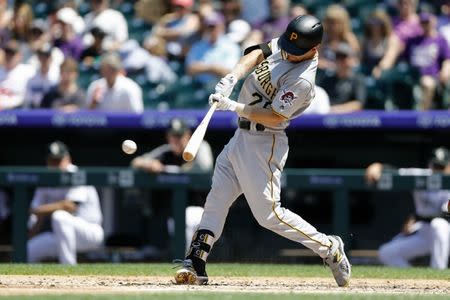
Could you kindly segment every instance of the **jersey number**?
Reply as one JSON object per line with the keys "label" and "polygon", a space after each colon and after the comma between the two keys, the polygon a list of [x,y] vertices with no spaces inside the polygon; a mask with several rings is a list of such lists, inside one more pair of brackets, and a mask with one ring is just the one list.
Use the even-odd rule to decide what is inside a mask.
{"label": "jersey number", "polygon": [[[252,106],[263,101],[263,99],[262,95],[256,92],[251,95],[256,99],[248,104],[250,106]],[[272,103],[270,101],[266,101],[266,102],[263,107],[264,109]]]}

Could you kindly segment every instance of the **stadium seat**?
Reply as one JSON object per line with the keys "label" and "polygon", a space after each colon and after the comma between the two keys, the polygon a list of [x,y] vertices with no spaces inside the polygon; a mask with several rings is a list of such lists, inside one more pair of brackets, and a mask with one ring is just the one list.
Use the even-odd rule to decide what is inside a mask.
{"label": "stadium seat", "polygon": [[49,14],[50,10],[51,7],[47,4],[49,3],[41,2],[37,2],[33,7],[34,18],[37,19],[46,19],[48,14]]}
{"label": "stadium seat", "polygon": [[99,78],[100,78],[100,74],[98,70],[94,68],[88,68],[82,65],[80,65],[79,76],[77,81],[80,87],[84,89],[87,89],[90,84],[90,83]]}
{"label": "stadium seat", "polygon": [[378,4],[377,1],[356,0],[352,0],[350,1],[346,1],[346,5],[345,6],[351,17],[360,19],[363,22],[376,8]]}
{"label": "stadium seat", "polygon": [[128,1],[124,1],[123,3],[119,5],[117,9],[122,13],[127,20],[133,18],[134,16],[134,8],[133,4]]}
{"label": "stadium seat", "polygon": [[82,1],[78,7],[78,12],[81,16],[85,16],[86,14],[90,12],[90,5],[88,1]]}
{"label": "stadium seat", "polygon": [[318,10],[322,10],[325,8],[329,5],[334,3],[336,1],[326,0],[305,0],[301,1],[292,1],[297,4],[301,4],[307,8],[310,12],[317,15]]}
{"label": "stadium seat", "polygon": [[388,97],[391,101],[394,109],[415,109],[415,103],[413,91],[414,86],[418,84],[419,75],[418,70],[414,68],[403,62],[398,64],[393,68],[389,70],[384,71],[381,76],[379,80],[379,84],[386,87],[388,91]]}
{"label": "stadium seat", "polygon": [[139,18],[133,18],[128,20],[128,24],[129,36],[130,39],[134,39],[140,43],[138,44],[142,44],[146,36],[150,33],[152,28],[151,24],[150,24]]}

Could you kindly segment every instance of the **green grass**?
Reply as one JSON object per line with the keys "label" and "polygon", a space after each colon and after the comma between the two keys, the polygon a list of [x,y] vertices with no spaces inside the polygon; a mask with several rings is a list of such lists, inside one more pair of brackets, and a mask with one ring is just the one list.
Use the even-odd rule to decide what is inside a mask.
{"label": "green grass", "polygon": [[[288,293],[275,294],[267,293],[250,293],[222,292],[216,293],[204,291],[196,291],[188,290],[181,292],[162,293],[158,292],[148,292],[113,295],[102,294],[98,295],[44,295],[22,296],[2,296],[2,291],[0,287],[0,299],[49,300],[59,299],[68,300],[78,300],[82,299],[91,300],[130,300],[145,299],[176,300],[270,300],[274,299],[287,300],[300,299],[304,300],[327,299],[341,299],[345,300],[352,299],[388,300],[413,299],[448,299],[448,296],[440,295],[424,295],[378,294],[341,293],[331,294],[316,294],[304,293],[300,294]],[[36,265],[22,264],[0,264],[0,275],[58,275],[62,276],[75,275],[100,275],[123,276],[171,276],[174,272],[172,264],[150,263],[152,264],[81,264],[77,266],[66,266],[55,264],[40,264]],[[277,264],[221,264],[213,263],[208,265],[209,276],[231,276],[250,277],[259,276],[282,277],[297,277],[301,278],[316,277],[322,277],[331,278],[330,270],[319,265]],[[450,280],[450,270],[436,270],[428,268],[416,268],[402,269],[374,266],[353,266],[353,278],[367,279],[371,278],[390,279],[431,279]]]}
{"label": "green grass", "polygon": [[[0,264],[0,274],[7,275],[103,275],[126,276],[170,276],[174,274],[173,264],[150,263],[152,264],[81,264],[77,266],[66,266],[55,264],[38,264],[34,265],[24,264]],[[330,270],[319,265],[279,264],[224,264],[210,263],[207,268],[210,277],[219,276],[239,276],[243,277],[258,276],[283,277],[330,277]],[[377,266],[353,266],[352,278],[409,279],[433,279],[450,280],[450,270],[437,270],[429,268],[416,268],[402,269]]]}

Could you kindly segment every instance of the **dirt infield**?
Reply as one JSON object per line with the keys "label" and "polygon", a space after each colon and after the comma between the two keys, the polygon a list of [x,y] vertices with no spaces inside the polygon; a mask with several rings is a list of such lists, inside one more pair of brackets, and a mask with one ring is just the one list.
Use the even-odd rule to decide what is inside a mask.
{"label": "dirt infield", "polygon": [[185,286],[173,284],[171,277],[148,277],[94,276],[58,276],[12,275],[8,276],[0,275],[0,295],[74,294],[123,294],[190,291],[223,292],[273,293],[350,293],[369,293],[378,294],[382,293],[401,294],[450,294],[450,282],[445,280],[416,280],[378,279],[353,279],[349,288],[337,288],[332,278],[282,278],[256,277],[252,279],[241,277],[233,277],[229,278],[221,277],[212,278],[210,284],[206,286]]}

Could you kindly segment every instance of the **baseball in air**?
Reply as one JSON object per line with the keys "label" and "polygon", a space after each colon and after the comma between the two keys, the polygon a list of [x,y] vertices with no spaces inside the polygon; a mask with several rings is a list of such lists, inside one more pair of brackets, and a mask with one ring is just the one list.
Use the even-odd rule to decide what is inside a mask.
{"label": "baseball in air", "polygon": [[122,150],[127,154],[132,154],[136,152],[137,148],[137,146],[135,142],[131,140],[124,140],[122,144]]}

